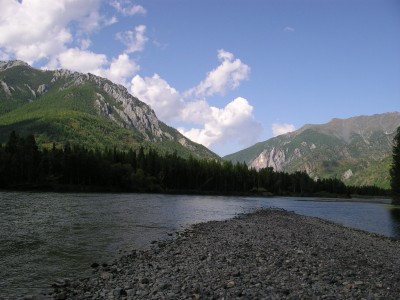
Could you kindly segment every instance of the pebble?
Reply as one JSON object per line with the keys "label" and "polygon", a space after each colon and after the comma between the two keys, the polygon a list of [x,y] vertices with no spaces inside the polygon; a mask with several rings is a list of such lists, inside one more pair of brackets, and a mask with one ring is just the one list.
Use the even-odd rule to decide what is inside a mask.
{"label": "pebble", "polygon": [[266,209],[224,221],[214,221],[195,225],[166,241],[153,243],[151,249],[134,251],[109,265],[97,265],[91,278],[58,281],[54,285],[53,299],[201,299],[399,299],[400,292],[400,259],[400,242],[381,236],[345,227],[316,218],[302,216],[279,209]]}

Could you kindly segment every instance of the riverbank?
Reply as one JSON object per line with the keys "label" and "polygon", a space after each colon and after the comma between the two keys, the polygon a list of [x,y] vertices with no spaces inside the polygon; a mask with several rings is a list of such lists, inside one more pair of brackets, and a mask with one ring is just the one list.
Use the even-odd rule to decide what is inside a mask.
{"label": "riverbank", "polygon": [[94,266],[93,277],[71,281],[67,280],[56,282],[53,297],[58,299],[246,299],[398,299],[400,292],[400,256],[400,241],[361,231],[348,228],[315,218],[307,217],[281,210],[267,209],[225,221],[215,221],[194,225],[171,241],[154,243],[151,249],[143,251],[135,251],[110,265]]}

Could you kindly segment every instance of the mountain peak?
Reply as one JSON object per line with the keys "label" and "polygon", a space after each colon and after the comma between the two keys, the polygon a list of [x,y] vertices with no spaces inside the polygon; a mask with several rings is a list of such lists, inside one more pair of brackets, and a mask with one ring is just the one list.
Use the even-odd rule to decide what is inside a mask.
{"label": "mountain peak", "polygon": [[314,125],[308,124],[291,133],[275,137],[223,158],[227,160],[245,162],[251,167],[257,169],[271,167],[278,171],[291,172],[304,171],[314,178],[334,177],[344,179],[346,183],[357,185],[376,185],[387,189],[389,185],[389,169],[394,136],[397,129],[400,125],[400,112],[395,112],[379,114],[358,116],[345,119],[335,118],[327,123]]}
{"label": "mountain peak", "polygon": [[[190,141],[175,129],[168,126],[159,120],[152,109],[148,105],[132,95],[124,86],[114,83],[107,79],[89,73],[85,74],[64,69],[54,70],[41,70],[30,67],[27,63],[20,61],[0,61],[0,98],[5,100],[0,102],[0,143],[4,141],[12,130],[35,134],[43,144],[55,142],[60,143],[75,141],[80,144],[89,147],[98,147],[103,148],[117,146],[122,149],[127,149],[141,145],[150,145],[164,152],[177,150],[181,155],[187,156],[192,155],[196,157],[218,159],[219,157],[203,146]],[[11,68],[21,66],[16,72]]]}
{"label": "mountain peak", "polygon": [[12,60],[8,61],[0,61],[0,71],[4,71],[4,70],[18,66],[24,66],[29,67],[31,66],[27,63],[23,61],[19,60]]}

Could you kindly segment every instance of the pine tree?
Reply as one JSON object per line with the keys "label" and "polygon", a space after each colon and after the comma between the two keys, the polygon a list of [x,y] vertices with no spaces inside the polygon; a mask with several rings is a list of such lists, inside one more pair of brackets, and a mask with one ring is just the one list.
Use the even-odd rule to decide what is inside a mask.
{"label": "pine tree", "polygon": [[390,171],[391,179],[391,188],[393,196],[393,203],[396,204],[400,204],[400,127],[398,127],[397,132],[397,133],[394,139],[393,154],[393,159],[392,166]]}

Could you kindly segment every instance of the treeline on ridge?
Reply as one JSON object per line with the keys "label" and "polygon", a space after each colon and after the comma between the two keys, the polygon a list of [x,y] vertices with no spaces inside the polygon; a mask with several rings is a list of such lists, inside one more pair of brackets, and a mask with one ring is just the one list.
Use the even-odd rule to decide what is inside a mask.
{"label": "treeline on ridge", "polygon": [[32,134],[21,138],[16,132],[12,132],[6,144],[0,146],[0,188],[7,189],[27,189],[73,191],[110,191],[133,192],[213,194],[230,195],[290,195],[307,196],[314,195],[347,196],[351,194],[368,195],[387,195],[388,191],[373,186],[357,187],[346,186],[340,179],[323,179],[313,180],[304,172],[296,172],[292,174],[281,172],[275,172],[271,167],[259,170],[249,169],[245,163],[232,163],[227,161],[207,160],[199,160],[192,157],[184,158],[178,156],[176,152],[162,155],[150,148],[145,150],[142,146],[139,150],[121,151],[117,149],[96,150],[88,149],[78,145],[65,144],[61,149],[53,145],[52,149],[39,149]]}

